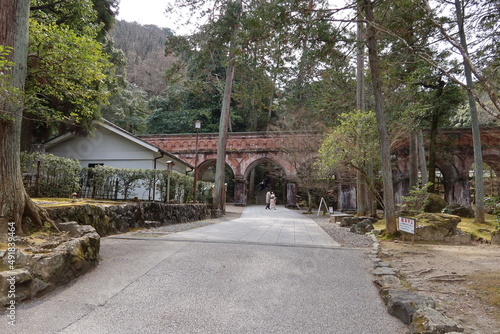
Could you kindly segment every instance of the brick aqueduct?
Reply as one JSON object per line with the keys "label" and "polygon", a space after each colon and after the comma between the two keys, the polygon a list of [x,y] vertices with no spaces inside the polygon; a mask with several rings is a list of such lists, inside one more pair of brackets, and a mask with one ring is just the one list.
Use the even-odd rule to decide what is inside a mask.
{"label": "brick aqueduct", "polygon": [[[252,133],[230,133],[228,137],[226,163],[234,174],[234,202],[238,205],[246,205],[250,172],[260,164],[269,163],[282,168],[286,194],[283,199],[288,206],[296,206],[297,172],[297,161],[305,161],[310,157],[304,156],[313,148],[318,148],[323,135],[316,133],[291,133],[256,132]],[[469,205],[472,201],[469,172],[474,161],[471,130],[464,128],[455,128],[451,129],[441,129],[438,140],[438,152],[437,167],[441,173],[445,199],[450,203]],[[177,156],[194,166],[196,153],[196,134],[174,134],[170,135],[147,135],[140,138],[165,151]],[[500,176],[500,127],[482,127],[481,134],[484,163],[490,166],[497,176]],[[209,168],[215,165],[217,150],[218,134],[199,133],[198,138],[197,171],[199,180]],[[396,198],[400,198],[408,193],[409,167],[408,147],[403,141],[392,153],[397,160],[396,167],[393,172],[395,184]],[[355,210],[355,180],[353,176],[345,175],[337,175],[343,180],[336,190],[339,210]],[[292,156],[290,147],[302,153],[301,159]]]}

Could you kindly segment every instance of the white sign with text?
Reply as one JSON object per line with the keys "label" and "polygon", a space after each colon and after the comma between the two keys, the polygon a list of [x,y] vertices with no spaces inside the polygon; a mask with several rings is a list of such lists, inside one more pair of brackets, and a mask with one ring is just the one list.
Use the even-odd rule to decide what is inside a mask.
{"label": "white sign with text", "polygon": [[399,217],[399,231],[406,232],[411,234],[415,234],[416,219],[403,217]]}

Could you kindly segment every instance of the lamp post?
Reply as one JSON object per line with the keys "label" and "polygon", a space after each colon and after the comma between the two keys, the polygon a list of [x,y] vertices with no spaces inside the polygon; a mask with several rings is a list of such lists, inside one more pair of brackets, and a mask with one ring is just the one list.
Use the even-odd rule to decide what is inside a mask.
{"label": "lamp post", "polygon": [[193,196],[193,202],[196,203],[197,201],[197,185],[198,177],[197,173],[198,157],[198,139],[199,131],[201,127],[201,121],[196,119],[195,124],[196,135],[195,152],[194,175]]}
{"label": "lamp post", "polygon": [[170,182],[172,169],[173,165],[173,161],[168,161],[166,162],[167,166],[168,173],[167,178],[167,190],[166,199],[166,203],[169,203],[170,201]]}

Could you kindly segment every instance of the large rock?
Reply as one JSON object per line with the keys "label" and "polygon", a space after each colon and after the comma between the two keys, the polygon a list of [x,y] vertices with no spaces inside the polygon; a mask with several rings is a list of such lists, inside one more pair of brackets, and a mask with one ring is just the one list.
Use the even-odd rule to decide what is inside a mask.
{"label": "large rock", "polygon": [[431,307],[425,307],[417,310],[414,315],[412,322],[410,326],[410,333],[415,334],[438,334],[456,332],[464,333],[464,328],[455,321],[445,316]]}
{"label": "large rock", "polygon": [[32,274],[26,269],[23,268],[19,269],[4,271],[0,271],[0,309],[9,305],[11,300],[11,295],[15,295],[14,300],[19,301],[26,299],[30,297],[30,287],[29,285],[32,280]]}
{"label": "large rock", "polygon": [[370,219],[365,219],[358,222],[351,227],[350,232],[356,233],[359,234],[365,234],[372,231],[374,228]]}
{"label": "large rock", "polygon": [[374,280],[375,285],[380,288],[386,288],[390,289],[395,288],[401,288],[402,286],[400,279],[397,276],[393,275],[383,275],[381,276],[377,276]]}
{"label": "large rock", "polygon": [[[17,302],[39,296],[61,285],[65,284],[95,267],[99,262],[100,237],[91,226],[77,226],[73,223],[59,225],[66,230],[66,234],[54,235],[48,244],[57,244],[56,247],[47,249],[42,247],[33,247],[26,251],[17,250],[16,266],[23,267],[15,270],[0,272],[0,308],[8,306],[12,301],[6,293],[10,286],[8,278],[15,277],[15,295],[13,299]],[[0,259],[5,264],[8,256],[5,252]],[[72,238],[71,234],[81,236]]]}
{"label": "large rock", "polygon": [[461,206],[457,204],[453,204],[448,206],[442,211],[444,212],[451,215],[455,215],[461,217],[469,218],[473,218],[474,216],[474,212],[471,207],[469,207]]}
{"label": "large rock", "polygon": [[471,239],[470,235],[466,234],[457,227],[461,220],[461,218],[454,215],[425,213],[417,216],[417,227],[415,231],[415,240],[426,241],[436,241],[467,244]]}
{"label": "large rock", "polygon": [[373,270],[372,269],[372,274],[376,276],[395,275],[397,275],[399,271],[400,270],[395,268],[389,267],[378,267]]}
{"label": "large rock", "polygon": [[372,224],[376,222],[377,220],[371,217],[368,217],[365,216],[361,217],[342,217],[340,220],[340,226],[345,227],[352,226],[358,223],[363,221],[367,221]]}
{"label": "large rock", "polygon": [[447,206],[447,202],[442,198],[439,195],[430,193],[425,200],[423,208],[424,212],[431,213],[439,213]]}
{"label": "large rock", "polygon": [[381,288],[380,292],[387,306],[389,314],[390,314],[398,318],[404,323],[408,325],[412,322],[414,316],[417,310],[423,308],[428,307],[435,308],[435,301],[430,297],[419,295],[415,293],[404,290],[392,289],[385,290]]}
{"label": "large rock", "polygon": [[57,225],[60,231],[64,232],[68,232],[70,236],[75,237],[80,237],[87,233],[93,232],[96,230],[95,229],[88,225],[79,225],[78,222],[72,221],[71,222],[67,222],[59,223]]}

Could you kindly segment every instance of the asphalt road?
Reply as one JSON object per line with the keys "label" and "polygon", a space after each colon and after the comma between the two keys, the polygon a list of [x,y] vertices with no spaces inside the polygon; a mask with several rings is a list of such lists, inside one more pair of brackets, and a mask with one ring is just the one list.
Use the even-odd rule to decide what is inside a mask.
{"label": "asphalt road", "polygon": [[[408,333],[407,326],[388,314],[372,282],[372,263],[367,258],[367,250],[338,247],[335,241],[326,241],[311,220],[295,212],[282,208],[272,213],[262,208],[249,207],[239,219],[179,233],[147,238],[128,239],[106,238],[101,239],[101,255],[103,259],[97,268],[67,286],[57,290],[40,299],[19,305],[16,311],[16,326],[9,325],[4,314],[0,319],[0,333],[94,333],[280,333],[397,334]],[[233,237],[223,233],[228,229]],[[251,226],[246,235],[243,230]]]}

